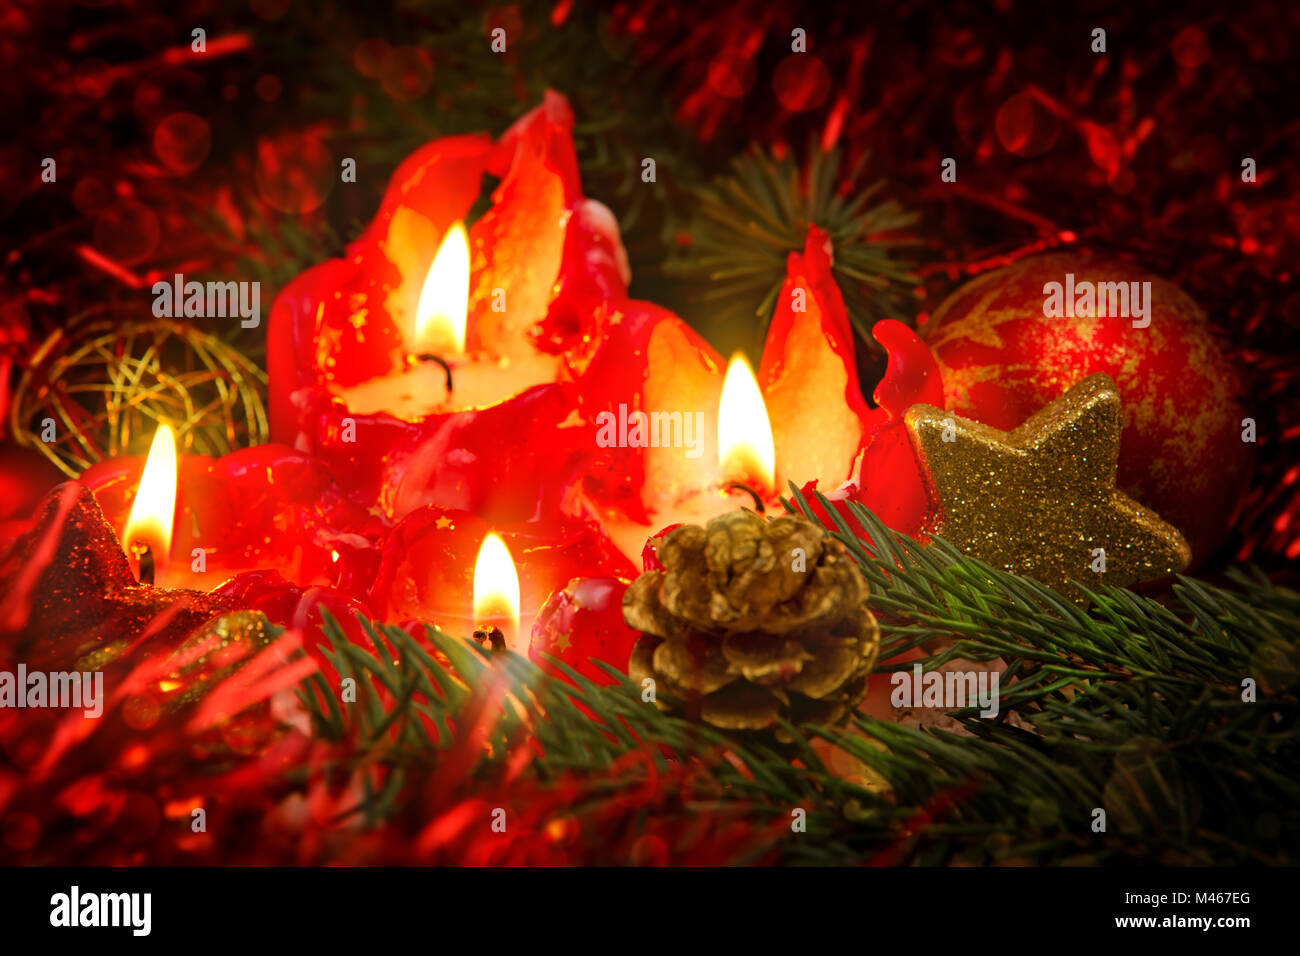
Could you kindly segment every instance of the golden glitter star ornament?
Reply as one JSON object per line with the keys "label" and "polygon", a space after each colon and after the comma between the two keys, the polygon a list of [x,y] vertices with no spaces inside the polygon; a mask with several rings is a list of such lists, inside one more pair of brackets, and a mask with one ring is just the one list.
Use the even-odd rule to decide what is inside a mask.
{"label": "golden glitter star ornament", "polygon": [[1015,429],[1006,433],[928,405],[913,405],[904,417],[931,496],[932,514],[926,530],[940,535],[965,553],[1008,571],[1031,577],[1072,598],[1081,597],[1070,583],[1073,579],[1093,588],[1103,584],[1121,586],[1158,578],[1186,568],[1192,554],[1180,531],[1115,488],[1122,424],[1119,392],[1109,375],[1097,374],[1087,377]]}

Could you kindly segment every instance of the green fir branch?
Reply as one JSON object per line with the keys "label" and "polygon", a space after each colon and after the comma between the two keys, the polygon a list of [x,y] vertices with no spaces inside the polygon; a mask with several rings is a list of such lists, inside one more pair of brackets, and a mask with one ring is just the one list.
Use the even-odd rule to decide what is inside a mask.
{"label": "green fir branch", "polygon": [[884,181],[858,186],[869,156],[864,154],[842,179],[838,151],[825,152],[813,143],[803,171],[790,156],[777,157],[756,147],[733,161],[730,174],[692,190],[691,219],[674,227],[689,236],[689,243],[664,266],[665,272],[685,284],[693,320],[714,329],[753,329],[754,343],[762,343],[785,278],[788,253],[802,251],[810,225],[817,225],[829,235],[833,248],[833,273],[855,328],[870,347],[870,330],[877,320],[906,313],[907,295],[917,281],[903,250],[919,243],[905,233],[918,218],[894,201],[876,201],[885,187]]}

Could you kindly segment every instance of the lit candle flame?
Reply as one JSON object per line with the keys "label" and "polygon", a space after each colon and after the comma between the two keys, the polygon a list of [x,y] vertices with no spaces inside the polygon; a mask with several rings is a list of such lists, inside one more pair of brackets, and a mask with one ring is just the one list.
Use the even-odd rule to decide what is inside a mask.
{"label": "lit candle flame", "polygon": [[764,401],[752,368],[741,353],[736,353],[730,361],[723,384],[718,415],[719,459],[724,480],[757,483],[759,493],[769,494],[775,490],[775,456],[773,434]]}
{"label": "lit candle flame", "polygon": [[414,351],[426,351],[438,353],[446,357],[462,355],[465,350],[470,274],[470,260],[468,236],[463,224],[458,221],[449,228],[441,243],[430,268],[419,298],[414,327]]}
{"label": "lit candle flame", "polygon": [[174,436],[170,425],[160,424],[155,434],[123,535],[123,541],[128,553],[148,548],[159,572],[165,567],[170,551],[177,492],[177,462]]}
{"label": "lit candle flame", "polygon": [[497,627],[501,630],[508,646],[512,646],[519,627],[520,589],[516,567],[504,542],[498,534],[490,533],[484,539],[477,558],[474,577],[474,619],[476,627],[483,628]]}

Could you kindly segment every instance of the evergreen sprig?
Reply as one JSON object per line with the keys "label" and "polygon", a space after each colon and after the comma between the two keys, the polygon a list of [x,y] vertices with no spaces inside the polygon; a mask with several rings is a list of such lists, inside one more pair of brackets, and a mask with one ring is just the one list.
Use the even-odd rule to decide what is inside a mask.
{"label": "evergreen sprig", "polygon": [[868,346],[871,328],[878,319],[897,315],[905,306],[908,289],[918,283],[902,251],[919,243],[905,232],[918,218],[894,200],[877,201],[886,185],[883,180],[858,185],[870,155],[864,154],[842,180],[839,150],[826,152],[811,144],[803,170],[790,155],[778,157],[757,147],[733,160],[730,174],[693,190],[692,216],[682,229],[690,240],[682,251],[664,265],[666,273],[687,283],[697,321],[722,329],[753,329],[756,343],[762,342],[786,276],[787,255],[803,249],[810,224],[827,232],[833,246],[833,273],[853,323]]}
{"label": "evergreen sprig", "polygon": [[[942,648],[922,661],[926,670],[956,658],[1007,662],[999,719],[978,719],[974,707],[955,713],[977,740],[967,741],[939,732],[932,736],[955,748],[942,761],[971,766],[975,778],[998,792],[972,798],[962,810],[999,835],[997,856],[1036,862],[1101,862],[1117,859],[1172,863],[1290,862],[1300,833],[1297,725],[1300,660],[1294,638],[1300,624],[1300,594],[1274,586],[1258,573],[1231,571],[1232,590],[1180,576],[1171,608],[1134,591],[1110,587],[1098,592],[1077,584],[1092,609],[1088,612],[1035,581],[992,568],[937,538],[926,547],[890,530],[864,507],[848,504],[870,541],[855,537],[843,515],[819,495],[819,502],[873,587],[872,606],[885,616],[886,655],[934,641]],[[883,771],[886,762],[844,735],[828,735]],[[889,725],[858,720],[864,735],[884,741]],[[812,517],[807,499],[792,488],[791,508]],[[1092,813],[1106,810],[1107,833],[1092,833]],[[1249,677],[1257,686],[1258,701],[1246,702],[1243,683]],[[929,773],[921,778],[923,791],[937,783]],[[916,739],[923,753],[936,745]]]}
{"label": "evergreen sprig", "polygon": [[[511,701],[459,779],[467,794],[503,779],[527,737],[535,744],[525,772],[537,786],[579,786],[565,810],[580,820],[645,784],[642,776],[618,772],[628,752],[639,751],[662,773],[685,772],[709,795],[710,812],[739,811],[759,835],[740,857],[796,863],[1100,863],[1113,861],[1207,864],[1294,862],[1300,829],[1297,656],[1300,595],[1245,572],[1233,573],[1230,589],[1182,577],[1172,607],[1130,590],[1086,591],[1093,610],[1084,610],[1036,582],[992,568],[936,538],[926,548],[889,530],[864,507],[848,505],[870,541],[853,536],[846,521],[818,496],[872,587],[872,606],[882,620],[884,672],[901,667],[897,654],[926,644],[926,670],[956,658],[1005,661],[1000,715],[987,721],[970,709],[954,712],[970,735],[914,728],[858,716],[845,728],[786,726],[795,742],[781,750],[756,737],[733,738],[647,704],[619,667],[601,665],[618,683],[602,687],[558,663],[573,683],[555,679],[516,654],[490,656],[464,640],[427,630],[433,654],[400,628],[364,623],[375,651],[351,645],[335,623],[328,622],[329,657],[340,675],[358,677],[359,701],[345,707],[319,674],[301,692],[323,736],[353,742],[347,769],[368,768],[366,797],[354,810],[373,826],[391,819],[420,782],[465,744],[468,709],[502,678]],[[856,783],[831,773],[817,739],[858,759],[866,770]],[[655,813],[679,815],[684,828],[702,809],[682,798]],[[809,500],[793,489],[787,508],[812,516]],[[795,833],[788,824],[793,807],[807,812],[807,831]],[[1242,680],[1258,683],[1258,702],[1243,701]],[[1093,830],[1097,808],[1106,810],[1106,832]],[[387,689],[384,704],[370,682]]]}

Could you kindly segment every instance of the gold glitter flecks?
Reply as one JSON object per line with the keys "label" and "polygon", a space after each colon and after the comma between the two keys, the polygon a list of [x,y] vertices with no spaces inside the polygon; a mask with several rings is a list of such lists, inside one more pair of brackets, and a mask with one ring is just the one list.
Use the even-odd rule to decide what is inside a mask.
{"label": "gold glitter flecks", "polygon": [[279,632],[260,611],[235,610],[213,619],[197,630],[177,649],[176,656],[186,660],[197,647],[206,648],[206,652],[168,675],[173,689],[165,704],[165,709],[170,712],[203,699],[212,688],[249,662],[256,654],[270,645]]}
{"label": "gold glitter flecks", "polygon": [[[1115,488],[1122,419],[1119,392],[1109,376],[1097,373],[1085,379],[1015,429],[1005,433],[928,405],[915,405],[906,413],[906,424],[921,463],[935,510],[929,528],[968,554],[1013,573],[1027,575],[1078,601],[1082,596],[1069,584],[1073,579],[1092,587],[1104,584],[1120,586],[1158,578],[1185,568],[1191,558],[1189,547],[1175,527]],[[1101,567],[1096,549],[1104,549],[1104,571]]]}

